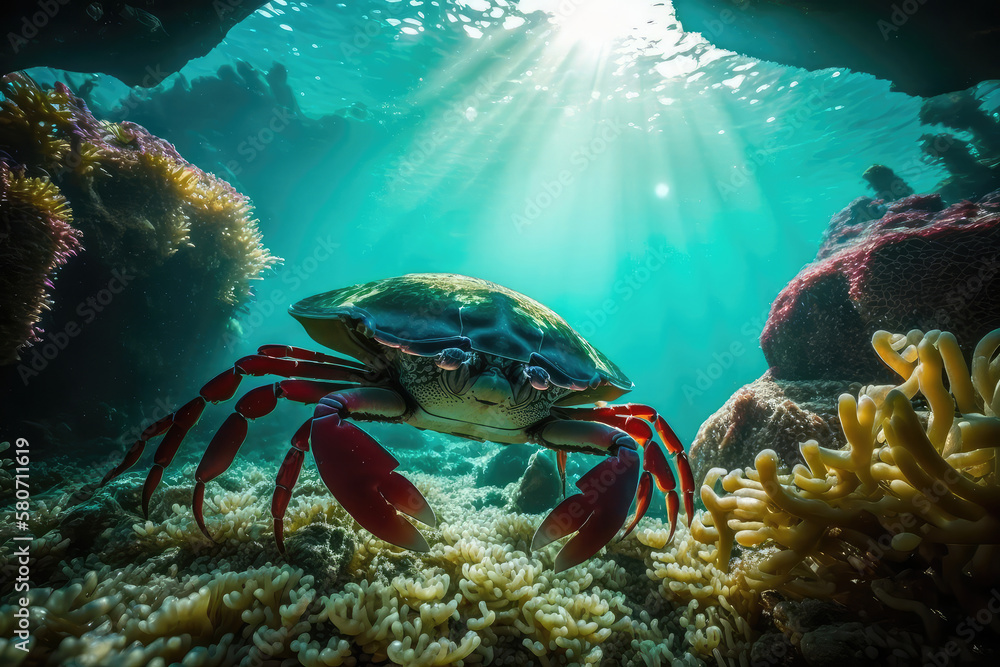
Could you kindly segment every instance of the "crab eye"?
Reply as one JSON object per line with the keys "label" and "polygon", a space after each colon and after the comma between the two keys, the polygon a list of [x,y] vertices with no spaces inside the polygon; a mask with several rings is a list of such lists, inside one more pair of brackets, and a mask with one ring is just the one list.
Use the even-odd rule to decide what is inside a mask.
{"label": "crab eye", "polygon": [[470,389],[473,383],[468,363],[460,363],[456,369],[452,370],[445,369],[445,372],[441,374],[441,379],[446,389],[453,395],[463,395]]}
{"label": "crab eye", "polygon": [[529,366],[525,368],[525,374],[532,387],[539,391],[543,391],[549,388],[550,380],[549,373],[543,368],[536,366]]}
{"label": "crab eye", "polygon": [[469,355],[464,351],[458,348],[446,348],[435,357],[435,362],[438,367],[444,370],[452,371],[457,369],[467,360]]}

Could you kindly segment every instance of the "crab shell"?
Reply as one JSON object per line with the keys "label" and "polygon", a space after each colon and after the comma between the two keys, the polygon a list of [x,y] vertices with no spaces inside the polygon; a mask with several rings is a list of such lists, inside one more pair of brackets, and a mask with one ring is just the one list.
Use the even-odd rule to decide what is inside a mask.
{"label": "crab shell", "polygon": [[449,348],[459,348],[543,368],[549,373],[551,384],[570,390],[556,405],[575,405],[614,400],[632,389],[634,385],[610,359],[594,347],[555,312],[527,296],[485,280],[454,274],[409,274],[325,292],[302,300],[289,307],[290,314],[302,324],[309,336],[322,345],[373,366],[385,365],[385,347],[424,357],[434,356]]}

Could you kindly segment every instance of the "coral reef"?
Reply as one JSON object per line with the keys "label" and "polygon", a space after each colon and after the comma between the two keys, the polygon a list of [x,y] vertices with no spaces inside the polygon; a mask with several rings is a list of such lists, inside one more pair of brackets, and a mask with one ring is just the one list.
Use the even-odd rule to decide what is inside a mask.
{"label": "coral reef", "polygon": [[856,392],[861,386],[837,381],[791,381],[775,380],[766,372],[763,377],[741,388],[715,413],[702,424],[689,450],[689,458],[695,480],[700,481],[711,468],[719,467],[731,470],[751,465],[758,452],[769,448],[777,453],[781,462],[788,466],[800,462],[799,443],[811,439],[828,448],[839,448],[845,443],[837,413],[837,397],[846,392]]}
{"label": "coral reef", "polygon": [[55,271],[79,250],[79,232],[72,227],[72,214],[62,194],[46,177],[34,178],[26,176],[23,170],[16,171],[0,158],[0,293],[6,295],[0,313],[0,364],[14,362],[19,348],[27,342],[39,340],[39,324],[43,311],[49,307]]}
{"label": "coral reef", "polygon": [[774,377],[787,380],[856,379],[865,382],[892,380],[885,368],[866,352],[872,334],[879,329],[898,330],[944,328],[952,331],[964,349],[970,349],[980,337],[1000,324],[999,300],[995,298],[1000,274],[1000,193],[992,193],[975,203],[963,202],[946,208],[937,195],[911,196],[891,204],[885,214],[875,221],[850,223],[845,220],[858,218],[858,206],[836,218],[817,261],[803,269],[776,298],[761,338],[761,345]]}
{"label": "coral reef", "polygon": [[197,169],[182,158],[170,144],[131,122],[114,123],[98,121],[64,85],[57,83],[53,90],[43,91],[24,75],[8,75],[2,79],[4,100],[0,105],[0,145],[15,163],[30,171],[45,170],[69,201],[76,225],[83,233],[87,250],[108,262],[120,262],[124,272],[146,275],[183,248],[193,257],[192,265],[206,267],[199,278],[210,281],[224,303],[238,304],[250,296],[249,282],[276,261],[262,246],[248,200],[221,179]]}
{"label": "coral reef", "polygon": [[[952,333],[912,331],[906,335],[877,332],[871,341],[881,360],[904,380],[898,385],[869,386],[858,395],[843,394],[839,402],[840,421],[848,444],[844,449],[825,448],[810,440],[800,446],[805,464],[782,470],[777,453],[766,449],[757,456],[754,468],[729,472],[713,468],[702,487],[702,499],[709,512],[693,522],[694,536],[717,544],[716,565],[726,568],[735,543],[746,549],[736,566],[747,585],[757,591],[775,589],[791,597],[834,598],[873,620],[895,612],[932,645],[950,644],[968,658],[997,645],[1000,617],[988,611],[1000,580],[1000,492],[996,468],[996,446],[1000,432],[1000,363],[996,357],[1000,342],[1000,329],[988,333],[975,348],[970,370]],[[925,428],[912,403],[918,396],[929,412]],[[966,633],[965,618],[979,619],[979,633]],[[725,494],[717,495],[714,486],[720,481]]]}
{"label": "coral reef", "polygon": [[[248,456],[220,478],[205,500],[215,544],[200,534],[188,507],[197,452],[181,451],[183,465],[168,469],[165,488],[154,497],[149,522],[138,518],[141,475],[127,474],[81,504],[63,487],[33,501],[31,644],[26,656],[8,639],[0,640],[0,656],[14,664],[146,664],[156,659],[187,664],[293,664],[312,665],[585,664],[664,665],[737,664],[756,636],[736,584],[709,559],[714,549],[696,542],[682,525],[670,543],[667,525],[645,518],[636,532],[583,565],[555,576],[551,570],[558,544],[534,553],[528,547],[540,517],[475,506],[492,489],[475,487],[472,474],[450,477],[407,472],[438,512],[442,523],[426,533],[432,549],[426,554],[401,551],[364,532],[329,495],[315,471],[304,470],[287,513],[289,561],[280,561],[266,518],[275,467],[263,461],[276,456]],[[429,436],[426,448],[488,460],[496,447]],[[12,637],[15,606],[0,606],[0,636]],[[93,526],[94,540],[82,546],[75,528],[83,521]],[[13,563],[11,541],[0,547],[0,572]],[[404,468],[426,454],[404,448],[398,454]],[[13,527],[1,526],[0,541],[8,540]],[[13,581],[3,580],[0,593],[6,596]]]}
{"label": "coral reef", "polygon": [[55,5],[41,4],[32,0],[9,0],[0,7],[0,30],[7,45],[0,59],[0,74],[36,66],[111,74],[131,86],[155,86],[191,59],[203,56],[222,41],[229,29],[254,12],[263,2],[184,0],[144,0],[140,7],[116,0],[97,2],[62,0]]}
{"label": "coral reef", "polygon": [[[232,312],[252,296],[251,283],[278,261],[264,247],[248,200],[224,181],[189,164],[170,144],[133,123],[100,121],[62,83],[44,91],[23,74],[4,76],[0,106],[0,146],[8,198],[34,197],[32,204],[45,219],[30,225],[24,205],[3,206],[8,232],[2,252],[20,258],[4,266],[5,284],[16,280],[6,274],[24,262],[25,275],[18,276],[16,288],[3,290],[4,318],[16,318],[17,323],[3,326],[0,347],[8,351],[22,345],[33,326],[35,347],[21,350],[21,364],[4,369],[3,383],[31,388],[3,407],[24,420],[52,419],[50,405],[80,400],[79,378],[105,378],[104,361],[109,358],[130,369],[129,378],[92,391],[110,405],[145,399],[151,389],[176,380],[172,371],[181,358],[191,363],[218,351]],[[50,286],[53,266],[64,262],[71,249],[77,256],[58,270],[62,279],[54,295]],[[38,236],[41,224],[47,224],[55,245],[46,251]],[[44,339],[37,329],[39,307],[50,306],[43,319]],[[87,411],[77,404],[75,414]],[[49,413],[36,414],[40,405]]]}

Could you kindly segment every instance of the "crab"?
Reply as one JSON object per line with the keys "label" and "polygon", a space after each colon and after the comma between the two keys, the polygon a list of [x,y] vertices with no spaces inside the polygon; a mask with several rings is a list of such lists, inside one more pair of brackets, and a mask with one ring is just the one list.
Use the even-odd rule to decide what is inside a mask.
{"label": "crab", "polygon": [[[608,404],[634,388],[623,372],[553,311],[527,296],[485,280],[452,274],[413,274],[357,285],[308,297],[288,308],[313,340],[343,357],[286,345],[265,345],[204,385],[197,397],[145,429],[119,464],[105,476],[102,486],[137,463],[148,440],[164,434],[143,487],[142,508],[147,517],[150,498],[186,435],[199,419],[206,405],[232,399],[244,376],[277,376],[285,379],[249,390],[212,438],[197,467],[192,507],[197,526],[211,539],[203,514],[205,485],[229,468],[248,434],[248,422],[274,411],[279,398],[316,406],[312,416],[297,429],[277,474],[271,508],[276,546],[284,554],[284,515],[307,453],[311,452],[320,476],[336,500],[365,529],[386,542],[415,551],[429,551],[428,542],[405,515],[433,528],[437,517],[417,488],[395,470],[400,463],[375,439],[352,422],[396,422],[478,441],[537,444],[554,450],[565,497],[541,523],[532,538],[532,551],[575,532],[554,558],[557,572],[584,562],[612,540],[625,524],[634,498],[637,506],[621,537],[631,532],[649,508],[654,483],[665,495],[672,536],[680,508],[676,482],[655,434],[674,458],[688,522],[693,514],[693,476],[682,445],[665,420],[651,407],[639,404]],[[582,452],[607,456],[576,483],[581,493],[565,496],[567,453]]]}

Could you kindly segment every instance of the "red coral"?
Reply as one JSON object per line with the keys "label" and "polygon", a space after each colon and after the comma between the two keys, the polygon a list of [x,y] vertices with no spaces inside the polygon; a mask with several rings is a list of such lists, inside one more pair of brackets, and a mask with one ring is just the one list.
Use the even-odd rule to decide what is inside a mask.
{"label": "red coral", "polygon": [[870,380],[891,379],[891,375],[870,350],[871,335],[880,328],[901,333],[913,328],[952,330],[963,349],[972,349],[984,334],[1000,325],[1000,210],[1000,191],[974,202],[964,201],[944,209],[938,195],[913,195],[892,204],[881,218],[865,222],[851,213],[856,203],[834,218],[817,261],[803,269],[776,298],[760,342],[775,377],[786,379],[847,379]]}

